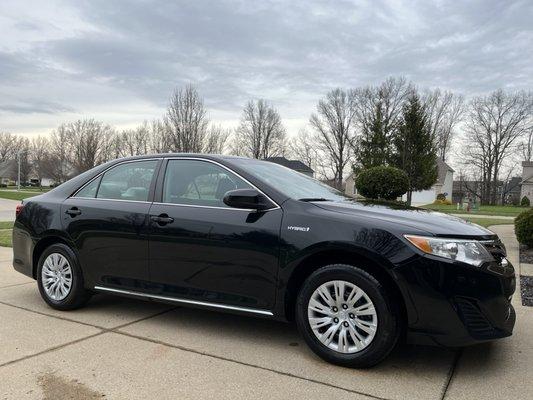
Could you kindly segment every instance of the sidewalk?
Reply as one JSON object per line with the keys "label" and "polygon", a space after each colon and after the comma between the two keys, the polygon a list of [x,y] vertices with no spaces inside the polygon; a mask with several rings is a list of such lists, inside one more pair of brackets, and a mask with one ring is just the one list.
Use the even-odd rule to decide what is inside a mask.
{"label": "sidewalk", "polygon": [[488,215],[472,213],[450,213],[450,215],[461,217],[481,218],[494,219],[503,220],[507,220],[511,221],[508,223],[512,223],[516,217],[508,216]]}
{"label": "sidewalk", "polygon": [[[533,308],[522,307],[516,295],[513,300],[517,310],[517,323],[514,336],[499,341],[458,350],[400,345],[386,361],[370,370],[356,370],[334,366],[319,359],[309,351],[292,325],[272,321],[190,309],[103,295],[94,296],[86,308],[70,312],[61,312],[49,309],[40,298],[35,282],[11,269],[11,249],[0,248],[0,374],[0,399],[79,399],[100,398],[105,395],[106,399],[196,398],[201,399],[366,399],[406,400],[425,399],[484,399],[533,399]],[[517,266],[517,246],[511,226],[501,225],[492,228],[502,237],[509,251],[509,259]]]}

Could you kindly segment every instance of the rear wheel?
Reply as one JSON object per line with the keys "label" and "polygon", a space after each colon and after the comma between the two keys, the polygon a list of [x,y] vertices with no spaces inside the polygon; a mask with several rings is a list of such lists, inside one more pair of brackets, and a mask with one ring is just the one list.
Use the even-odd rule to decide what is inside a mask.
{"label": "rear wheel", "polygon": [[84,288],[83,281],[83,276],[76,255],[69,247],[64,244],[54,244],[45,249],[39,260],[37,272],[37,278],[39,290],[42,297],[50,307],[60,310],[70,310],[82,307],[88,301],[91,296],[90,292]]}
{"label": "rear wheel", "polygon": [[364,368],[377,364],[386,357],[395,346],[400,332],[399,315],[397,308],[383,286],[373,276],[362,270],[353,266],[341,264],[336,264],[320,268],[308,277],[300,290],[297,301],[297,323],[300,331],[309,346],[317,355],[330,362],[344,366]]}

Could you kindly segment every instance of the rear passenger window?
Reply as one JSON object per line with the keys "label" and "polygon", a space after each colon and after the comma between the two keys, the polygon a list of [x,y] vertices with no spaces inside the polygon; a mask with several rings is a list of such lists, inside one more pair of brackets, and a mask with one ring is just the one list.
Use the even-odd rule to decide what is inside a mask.
{"label": "rear passenger window", "polygon": [[155,159],[150,161],[142,161],[125,163],[117,166],[105,173],[102,178],[97,193],[97,198],[106,199],[126,200],[135,201],[147,201],[152,180],[157,162]]}
{"label": "rear passenger window", "polygon": [[229,207],[223,201],[224,196],[229,190],[251,188],[244,180],[224,168],[210,162],[195,160],[170,160],[167,165],[164,182],[163,193],[163,202],[166,203],[219,207]]}
{"label": "rear passenger window", "polygon": [[96,179],[95,179],[89,183],[84,187],[76,193],[74,197],[95,198],[100,181],[101,177],[100,177]]}

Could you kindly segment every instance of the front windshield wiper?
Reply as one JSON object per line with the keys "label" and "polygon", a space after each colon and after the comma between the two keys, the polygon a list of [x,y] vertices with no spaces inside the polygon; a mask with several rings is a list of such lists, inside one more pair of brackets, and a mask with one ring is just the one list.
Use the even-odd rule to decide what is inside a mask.
{"label": "front windshield wiper", "polygon": [[331,201],[330,199],[322,198],[300,198],[299,201],[310,202],[327,201]]}

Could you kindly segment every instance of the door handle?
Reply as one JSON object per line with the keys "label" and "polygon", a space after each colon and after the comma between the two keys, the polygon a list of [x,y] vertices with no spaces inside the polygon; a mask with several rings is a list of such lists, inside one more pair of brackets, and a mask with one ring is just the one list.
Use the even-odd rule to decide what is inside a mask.
{"label": "door handle", "polygon": [[66,209],[66,214],[71,215],[69,216],[74,217],[81,214],[82,212],[77,207],[73,207],[67,210]]}
{"label": "door handle", "polygon": [[158,223],[160,225],[165,225],[173,222],[174,220],[174,218],[170,217],[166,214],[161,214],[157,216],[152,216],[150,217],[151,221]]}

